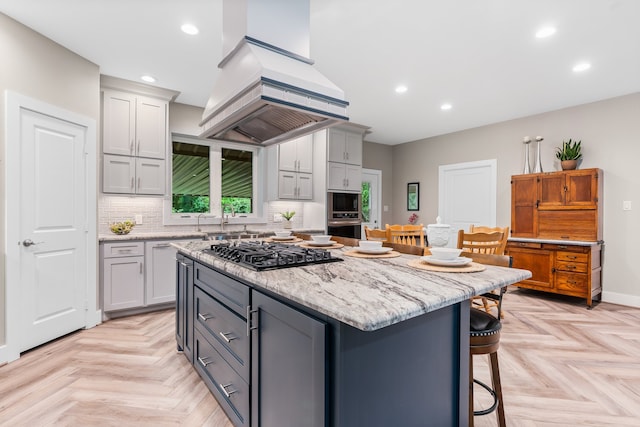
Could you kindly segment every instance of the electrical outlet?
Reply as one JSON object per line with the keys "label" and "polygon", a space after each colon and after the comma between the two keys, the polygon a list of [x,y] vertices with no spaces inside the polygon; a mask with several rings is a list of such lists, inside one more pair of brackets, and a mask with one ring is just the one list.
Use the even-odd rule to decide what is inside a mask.
{"label": "electrical outlet", "polygon": [[631,203],[631,201],[623,201],[623,210],[628,211],[632,210]]}
{"label": "electrical outlet", "polygon": [[274,222],[282,222],[283,220],[283,218],[281,214],[274,214],[273,221]]}
{"label": "electrical outlet", "polygon": [[135,215],[135,221],[136,225],[140,225],[143,224],[143,219],[142,215]]}

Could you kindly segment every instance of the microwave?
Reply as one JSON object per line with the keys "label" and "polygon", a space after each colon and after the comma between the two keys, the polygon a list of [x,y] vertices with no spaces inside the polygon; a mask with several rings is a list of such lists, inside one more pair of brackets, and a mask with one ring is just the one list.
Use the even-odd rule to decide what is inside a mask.
{"label": "microwave", "polygon": [[328,221],[343,221],[347,220],[352,221],[361,221],[362,218],[361,213],[361,195],[357,193],[350,193],[328,192]]}

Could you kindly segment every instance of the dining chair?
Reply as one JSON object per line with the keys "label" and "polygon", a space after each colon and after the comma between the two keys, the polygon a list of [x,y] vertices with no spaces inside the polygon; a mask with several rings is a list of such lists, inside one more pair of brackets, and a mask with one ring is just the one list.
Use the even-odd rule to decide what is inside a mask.
{"label": "dining chair", "polygon": [[504,227],[499,227],[479,226],[471,224],[469,230],[470,233],[479,232],[489,233],[494,232],[500,232],[504,233],[502,241],[502,247],[495,252],[500,255],[504,254],[506,249],[507,239],[508,241],[510,226]]}
{"label": "dining chair", "polygon": [[336,236],[332,236],[330,240],[331,240],[344,245],[344,246],[355,247],[359,246],[359,239],[346,237]]}
{"label": "dining chair", "polygon": [[[507,239],[507,234],[503,231],[492,231],[480,232],[476,231],[472,232],[466,232],[463,230],[459,230],[458,235],[458,248],[468,252],[485,254],[504,255]],[[487,313],[491,313],[493,309],[497,308],[497,304],[492,300],[483,296],[473,297],[472,303],[478,306],[482,306]],[[473,228],[477,230],[478,226]]]}
{"label": "dining chair", "polygon": [[423,247],[425,246],[424,229],[423,224],[415,225],[408,224],[406,225],[392,225],[386,224],[385,228],[387,235],[387,242],[396,243]]}
{"label": "dining chair", "polygon": [[[503,287],[496,293],[485,293],[483,296],[496,302],[498,310],[496,316],[473,307],[470,310],[470,347],[469,370],[469,426],[474,427],[474,416],[487,415],[497,410],[497,418],[498,426],[502,427],[506,426],[503,398],[498,360],[498,352],[500,338],[502,306],[503,298],[507,288]],[[512,267],[512,257],[505,255],[497,255],[462,251],[461,256],[472,258],[475,263],[505,267]],[[488,354],[492,387],[473,377],[473,356]],[[479,385],[493,397],[493,403],[488,409],[474,410],[474,383]]]}
{"label": "dining chair", "polygon": [[371,229],[367,226],[364,226],[365,236],[367,240],[373,240],[386,241],[387,239],[387,234],[386,230],[378,229]]}
{"label": "dining chair", "polygon": [[381,244],[385,247],[391,247],[395,251],[400,253],[414,255],[423,256],[426,248],[419,247],[419,246],[403,244],[399,243],[394,243],[386,241]]}

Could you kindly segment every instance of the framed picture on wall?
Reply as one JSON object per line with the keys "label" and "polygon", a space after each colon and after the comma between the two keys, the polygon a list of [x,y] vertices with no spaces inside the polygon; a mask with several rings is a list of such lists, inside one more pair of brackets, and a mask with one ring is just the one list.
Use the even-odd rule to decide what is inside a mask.
{"label": "framed picture on wall", "polygon": [[419,211],[419,183],[415,182],[413,183],[408,183],[407,190],[407,211]]}

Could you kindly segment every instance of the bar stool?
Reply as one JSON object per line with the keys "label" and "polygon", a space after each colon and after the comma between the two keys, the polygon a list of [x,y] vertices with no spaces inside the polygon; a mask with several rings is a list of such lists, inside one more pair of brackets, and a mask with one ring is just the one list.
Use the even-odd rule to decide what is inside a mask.
{"label": "bar stool", "polygon": [[[498,426],[505,427],[506,425],[497,351],[499,347],[501,326],[501,308],[503,296],[507,290],[505,286],[496,293],[486,293],[482,296],[494,301],[497,306],[497,317],[482,310],[474,308],[470,308],[470,346],[469,369],[469,426],[474,427],[474,415],[487,415],[497,410],[497,416]],[[492,388],[473,377],[473,359],[475,355],[489,355]],[[482,254],[464,252],[460,255],[472,258],[476,262],[484,264],[511,267],[512,258],[506,255]],[[488,409],[474,410],[474,382],[490,393],[493,398],[493,403]]]}
{"label": "bar stool", "polygon": [[[497,409],[498,423],[500,427],[506,427],[497,352],[499,347],[501,323],[497,318],[483,311],[473,308],[472,307],[470,317],[470,357],[469,376],[470,380],[469,403],[470,408],[469,415],[470,418],[469,425],[473,426],[473,419],[474,415],[486,415],[491,413]],[[473,357],[476,355],[482,355],[488,353],[490,361],[490,367],[492,383],[492,388],[473,377]],[[473,387],[474,383],[478,384],[490,393],[493,398],[493,403],[489,408],[480,410],[474,410],[473,405]]]}

